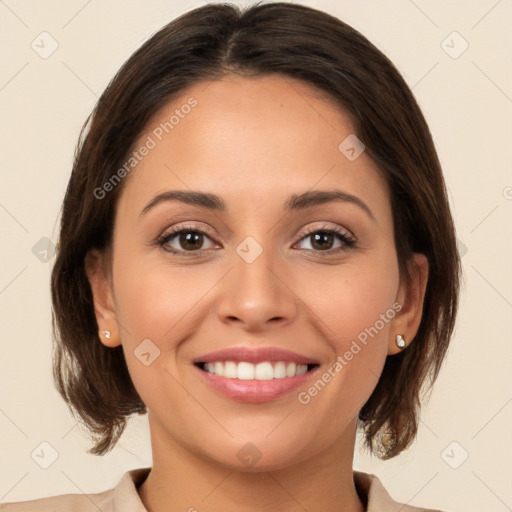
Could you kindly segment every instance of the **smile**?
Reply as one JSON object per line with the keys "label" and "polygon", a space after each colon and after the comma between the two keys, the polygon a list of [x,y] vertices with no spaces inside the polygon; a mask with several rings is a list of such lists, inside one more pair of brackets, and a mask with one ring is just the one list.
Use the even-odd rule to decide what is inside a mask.
{"label": "smile", "polygon": [[202,368],[204,371],[227,378],[245,380],[254,380],[267,381],[275,379],[282,379],[294,377],[305,373],[315,365],[297,364],[293,362],[286,362],[282,361],[274,362],[266,361],[255,364],[244,361],[237,363],[233,361],[218,361],[214,362],[203,363]]}
{"label": "smile", "polygon": [[217,394],[229,399],[242,402],[259,403],[272,401],[289,394],[305,384],[312,376],[320,366],[319,361],[297,353],[275,347],[258,348],[244,347],[233,347],[197,357],[193,362],[204,383]]}

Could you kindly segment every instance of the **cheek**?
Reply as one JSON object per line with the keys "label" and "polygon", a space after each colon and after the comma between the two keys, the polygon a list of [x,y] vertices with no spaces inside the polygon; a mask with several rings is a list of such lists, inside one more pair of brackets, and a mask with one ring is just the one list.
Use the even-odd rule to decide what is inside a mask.
{"label": "cheek", "polygon": [[146,338],[152,339],[158,346],[165,339],[167,344],[174,339],[179,339],[179,335],[183,330],[184,326],[190,326],[190,320],[194,306],[208,290],[208,283],[206,279],[198,280],[200,273],[196,272],[187,272],[187,268],[176,269],[164,263],[152,264],[151,260],[143,257],[131,259],[127,257],[117,262],[117,279],[114,283],[116,294],[116,307],[119,320],[126,328],[124,340],[131,344]]}
{"label": "cheek", "polygon": [[[122,334],[122,343],[129,374],[138,393],[149,410],[160,411],[163,403],[183,408],[187,406],[187,398],[173,378],[179,354],[178,346],[181,340],[190,336],[194,329],[194,322],[198,322],[194,315],[194,306],[207,291],[206,283],[195,286],[185,272],[178,272],[163,264],[150,264],[142,258],[132,258],[124,257],[117,262],[114,275],[114,288],[116,292],[116,311]],[[169,422],[174,420],[168,417]]]}
{"label": "cheek", "polygon": [[[205,306],[208,294],[220,277],[212,272],[199,271],[196,265],[177,267],[165,262],[156,262],[151,258],[123,253],[121,246],[117,253],[124,255],[118,258],[114,257],[114,288],[116,296],[116,313],[120,325],[123,348],[128,368],[136,389],[149,407],[165,393],[166,386],[171,386],[174,381],[168,372],[174,374],[180,371],[185,355],[181,347],[187,347],[187,340],[192,337],[205,319]],[[152,361],[149,365],[144,365],[144,358],[138,357],[147,352],[151,353],[145,362]],[[174,396],[178,396],[175,390],[166,390]]]}
{"label": "cheek", "polygon": [[389,330],[389,322],[395,315],[393,308],[397,294],[399,282],[399,274],[396,260],[390,251],[389,257],[381,257],[364,265],[360,262],[341,265],[337,268],[332,267],[316,268],[313,280],[302,280],[300,296],[315,315],[318,327],[322,329],[326,338],[338,354],[345,350],[352,340],[363,338],[368,329],[374,332],[373,327],[384,334]]}
{"label": "cheek", "polygon": [[318,377],[328,384],[324,388],[321,382],[315,389],[307,390],[303,402],[307,402],[321,392],[326,400],[315,400],[315,407],[322,409],[325,404],[336,402],[346,410],[356,414],[370,395],[376,385],[386,359],[391,326],[397,312],[396,299],[399,281],[399,271],[394,253],[391,249],[388,254],[381,254],[379,259],[365,265],[359,264],[342,266],[334,273],[333,268],[325,269],[325,279],[317,272],[315,279],[316,287],[311,283],[303,282],[302,297],[307,297],[306,304],[313,311],[317,329],[323,333],[323,337],[329,345],[332,353],[332,361],[328,368]]}

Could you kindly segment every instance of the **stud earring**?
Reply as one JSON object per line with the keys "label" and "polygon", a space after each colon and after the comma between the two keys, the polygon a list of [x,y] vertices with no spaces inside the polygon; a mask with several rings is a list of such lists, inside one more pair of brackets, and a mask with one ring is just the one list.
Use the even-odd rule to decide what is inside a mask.
{"label": "stud earring", "polygon": [[401,349],[403,349],[406,345],[405,339],[404,339],[403,335],[399,334],[395,337],[396,345]]}
{"label": "stud earring", "polygon": [[111,332],[108,330],[104,330],[103,333],[105,337],[105,338],[110,339],[111,337]]}

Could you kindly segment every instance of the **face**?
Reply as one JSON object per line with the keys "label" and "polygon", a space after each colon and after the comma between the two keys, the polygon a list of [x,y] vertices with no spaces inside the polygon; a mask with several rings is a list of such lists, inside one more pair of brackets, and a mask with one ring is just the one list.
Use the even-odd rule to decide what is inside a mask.
{"label": "face", "polygon": [[116,211],[111,275],[90,274],[100,328],[114,330],[108,346],[122,345],[133,383],[148,408],[152,435],[167,446],[175,446],[221,464],[250,471],[281,468],[343,445],[352,434],[357,415],[376,385],[387,355],[399,351],[394,342],[396,333],[412,338],[419,321],[416,295],[401,284],[394,241],[392,213],[387,185],[365,151],[359,155],[351,119],[344,111],[314,89],[288,78],[269,76],[250,79],[230,76],[218,81],[197,83],[158,112],[134,146],[150,148],[126,178]]}

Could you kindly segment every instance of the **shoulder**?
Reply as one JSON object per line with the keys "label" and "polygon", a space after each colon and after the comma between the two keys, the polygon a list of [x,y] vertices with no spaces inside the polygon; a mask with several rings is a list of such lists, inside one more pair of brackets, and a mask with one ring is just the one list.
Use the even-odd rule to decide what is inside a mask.
{"label": "shoulder", "polygon": [[137,488],[148,475],[151,468],[138,468],[124,473],[115,488],[98,493],[88,494],[68,494],[42,498],[33,500],[0,504],[0,512],[97,512],[101,509],[101,512],[147,512],[143,506],[138,495]]}
{"label": "shoulder", "polygon": [[109,490],[101,493],[91,494],[69,494],[18,502],[0,504],[0,512],[72,512],[97,512],[99,508],[104,512],[109,512],[115,510],[111,508],[113,490]]}
{"label": "shoulder", "polygon": [[384,510],[387,512],[449,512],[436,509],[425,508],[412,506],[395,501],[386,490],[379,478],[375,475],[354,470],[354,481],[358,492],[367,500],[367,512],[381,512]]}

